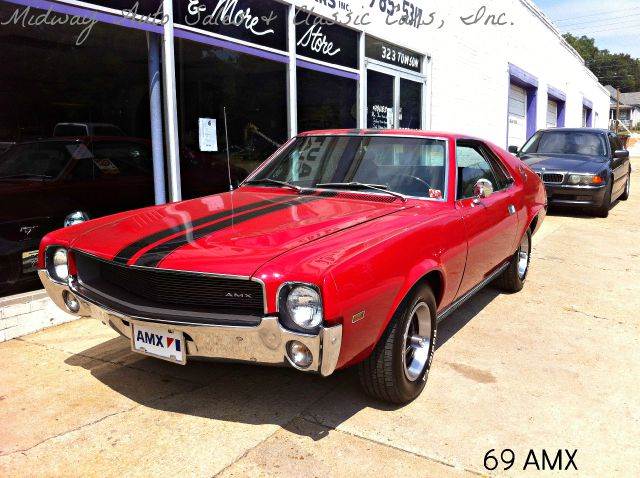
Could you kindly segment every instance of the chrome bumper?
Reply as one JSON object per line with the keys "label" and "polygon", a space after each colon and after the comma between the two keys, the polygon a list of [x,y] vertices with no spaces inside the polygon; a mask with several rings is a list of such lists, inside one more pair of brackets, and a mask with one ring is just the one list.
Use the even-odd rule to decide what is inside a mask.
{"label": "chrome bumper", "polygon": [[[184,333],[187,346],[187,359],[201,358],[249,362],[272,365],[290,365],[302,371],[318,372],[323,376],[331,375],[335,370],[340,352],[343,326],[323,327],[317,335],[308,335],[290,331],[281,326],[277,317],[271,316],[263,317],[259,325],[252,327],[238,326],[165,324],[144,318],[127,316],[81,296],[71,284],[63,284],[52,280],[46,270],[39,270],[38,274],[48,294],[57,306],[66,312],[71,314],[63,299],[63,292],[68,291],[76,296],[80,304],[80,309],[74,315],[98,319],[125,337],[131,338],[131,323],[152,324]],[[286,345],[290,340],[296,340],[307,346],[313,355],[313,361],[309,367],[302,369],[291,362],[287,356]]]}

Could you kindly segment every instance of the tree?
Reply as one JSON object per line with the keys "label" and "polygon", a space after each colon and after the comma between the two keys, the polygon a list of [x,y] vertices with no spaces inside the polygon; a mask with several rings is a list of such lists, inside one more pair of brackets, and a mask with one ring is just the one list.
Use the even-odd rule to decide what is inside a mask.
{"label": "tree", "polygon": [[595,44],[595,40],[584,35],[577,37],[569,33],[562,35],[565,39],[582,57],[585,61],[587,67],[597,76],[600,83],[605,85],[609,84],[617,88],[620,88],[621,92],[629,92],[640,91],[640,60],[632,57],[628,54],[624,54],[620,53],[614,54],[605,49],[601,50]]}

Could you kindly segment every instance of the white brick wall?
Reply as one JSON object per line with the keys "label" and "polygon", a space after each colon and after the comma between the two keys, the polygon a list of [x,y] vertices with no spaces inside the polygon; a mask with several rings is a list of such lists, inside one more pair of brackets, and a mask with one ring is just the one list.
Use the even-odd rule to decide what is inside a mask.
{"label": "white brick wall", "polygon": [[[368,12],[371,24],[360,28],[370,34],[422,53],[431,55],[431,107],[426,116],[431,119],[430,129],[464,133],[486,138],[506,148],[507,130],[507,98],[509,85],[508,64],[512,63],[537,78],[539,82],[537,101],[537,128],[546,128],[547,90],[548,84],[567,94],[565,126],[581,127],[583,96],[594,103],[593,126],[607,128],[609,112],[609,94],[586,68],[581,58],[569,48],[549,24],[545,23],[544,17],[530,0],[495,0],[488,2],[454,1],[446,0],[412,1],[427,13],[433,11],[446,23],[439,31],[427,26],[416,30],[410,26],[386,25],[385,18],[369,0],[349,0],[353,13]],[[504,13],[508,22],[507,26],[463,25],[459,17],[471,15],[484,4],[488,13]],[[313,6],[316,12],[328,16],[339,10],[325,5],[333,2],[321,0],[295,0],[296,5]]]}
{"label": "white brick wall", "polygon": [[8,340],[35,332],[42,329],[77,319],[77,317],[62,311],[49,299],[43,291],[37,291],[0,298],[0,343]]}

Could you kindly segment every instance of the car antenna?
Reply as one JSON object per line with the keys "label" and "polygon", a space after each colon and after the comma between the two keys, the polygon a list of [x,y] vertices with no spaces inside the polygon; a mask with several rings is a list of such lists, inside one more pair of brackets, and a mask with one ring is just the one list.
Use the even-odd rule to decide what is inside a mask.
{"label": "car antenna", "polygon": [[225,136],[226,151],[227,161],[228,174],[229,186],[229,191],[233,191],[233,186],[231,177],[230,156],[229,147],[228,132],[227,123],[226,106],[224,106],[223,109],[224,122]]}

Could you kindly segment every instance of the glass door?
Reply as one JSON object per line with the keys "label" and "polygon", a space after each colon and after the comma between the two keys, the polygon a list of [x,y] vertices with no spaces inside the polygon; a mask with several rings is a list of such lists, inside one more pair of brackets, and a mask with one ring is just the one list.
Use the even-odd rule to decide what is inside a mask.
{"label": "glass door", "polygon": [[394,128],[419,129],[423,126],[423,101],[424,77],[377,64],[369,60],[367,71],[366,87],[367,109],[367,128],[376,129],[390,129]]}
{"label": "glass door", "polygon": [[395,127],[394,100],[395,81],[394,77],[389,75],[372,70],[367,71],[367,128],[376,129],[386,129]]}

